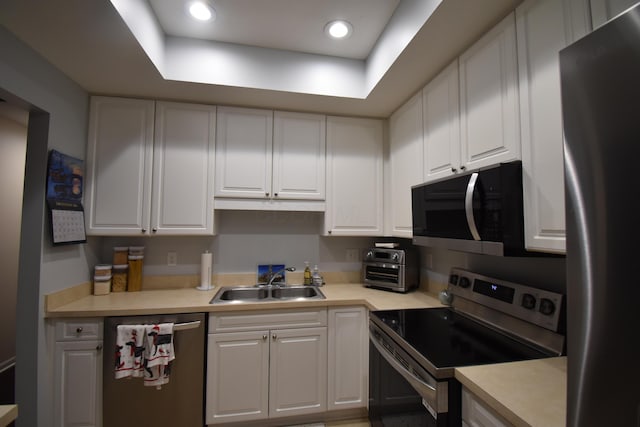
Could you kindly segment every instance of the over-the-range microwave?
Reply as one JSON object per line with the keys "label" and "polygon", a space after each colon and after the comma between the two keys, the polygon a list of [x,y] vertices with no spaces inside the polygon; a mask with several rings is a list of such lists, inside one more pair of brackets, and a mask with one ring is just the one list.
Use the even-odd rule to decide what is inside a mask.
{"label": "over-the-range microwave", "polygon": [[412,187],[412,205],[413,243],[420,246],[442,247],[460,251],[503,256],[517,256],[546,255],[525,251],[522,173],[521,161],[514,161],[465,173]]}

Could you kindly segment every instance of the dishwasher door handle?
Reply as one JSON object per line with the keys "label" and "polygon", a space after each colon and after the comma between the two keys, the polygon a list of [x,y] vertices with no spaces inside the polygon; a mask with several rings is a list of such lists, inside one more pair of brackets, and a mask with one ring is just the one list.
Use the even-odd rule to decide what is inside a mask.
{"label": "dishwasher door handle", "polygon": [[174,324],[173,330],[176,331],[181,331],[198,328],[202,322],[199,320],[196,321],[188,322]]}

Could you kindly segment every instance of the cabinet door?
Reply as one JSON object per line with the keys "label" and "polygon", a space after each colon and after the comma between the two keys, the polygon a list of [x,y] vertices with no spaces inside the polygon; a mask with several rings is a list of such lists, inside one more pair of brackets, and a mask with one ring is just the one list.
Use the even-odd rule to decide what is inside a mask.
{"label": "cabinet door", "polygon": [[463,425],[466,425],[470,427],[510,427],[513,425],[510,423],[465,388],[462,389],[462,413]]}
{"label": "cabinet door", "polygon": [[137,235],[149,233],[153,137],[154,109],[154,101],[103,97],[93,97],[91,101],[87,157],[87,172],[85,190],[85,206],[87,210],[86,231],[88,235]]}
{"label": "cabinet door", "polygon": [[412,98],[391,116],[390,121],[390,202],[391,236],[412,238],[411,186],[423,183],[423,124],[422,101],[421,92]]}
{"label": "cabinet door", "polygon": [[198,235],[213,235],[213,181],[216,108],[212,106],[176,103],[158,102],[156,107],[153,180],[152,215],[152,233],[163,234]]}
{"label": "cabinet door", "polygon": [[461,171],[460,158],[459,97],[459,84],[458,61],[456,60],[445,69],[423,89],[422,95],[423,101],[424,182],[431,181],[449,176]]}
{"label": "cabinet door", "polygon": [[563,139],[559,63],[558,51],[589,31],[588,10],[585,0],[527,0],[516,10],[518,39],[521,137],[522,149],[525,228],[525,241],[527,250],[564,253],[565,247],[564,172],[563,153]]}
{"label": "cabinet door", "polygon": [[215,197],[263,198],[271,196],[272,150],[273,111],[267,110],[224,107],[218,107],[217,114],[215,185]]}
{"label": "cabinet door", "polygon": [[354,236],[361,235],[378,236],[383,233],[383,126],[380,120],[333,117],[327,117],[327,199],[325,217],[325,233],[336,236]]}
{"label": "cabinet door", "polygon": [[102,341],[96,340],[89,341],[79,341],[57,342],[55,346],[55,372],[54,382],[55,386],[54,399],[54,423],[55,427],[78,426],[102,426]]}
{"label": "cabinet door", "polygon": [[280,199],[301,199],[324,200],[325,196],[326,120],[324,115],[296,113],[275,111],[274,116],[273,166],[273,197]]}
{"label": "cabinet door", "polygon": [[638,0],[590,0],[592,23],[594,29],[600,26],[610,20],[630,7],[638,3]]}
{"label": "cabinet door", "polygon": [[368,345],[367,310],[363,307],[346,307],[344,308],[329,309],[328,367],[328,410],[334,410],[367,407],[368,399]]}
{"label": "cabinet door", "polygon": [[271,418],[322,412],[327,408],[327,327],[317,328],[271,330],[269,414]]}
{"label": "cabinet door", "polygon": [[461,135],[461,146],[462,164],[468,169],[474,169],[520,158],[520,139],[518,119],[518,91],[516,45],[514,15],[510,14],[486,34],[459,58],[460,81]]}
{"label": "cabinet door", "polygon": [[260,331],[217,334],[209,334],[208,341],[206,395],[206,424],[214,424],[263,419],[268,417],[269,366],[269,349],[268,330]]}

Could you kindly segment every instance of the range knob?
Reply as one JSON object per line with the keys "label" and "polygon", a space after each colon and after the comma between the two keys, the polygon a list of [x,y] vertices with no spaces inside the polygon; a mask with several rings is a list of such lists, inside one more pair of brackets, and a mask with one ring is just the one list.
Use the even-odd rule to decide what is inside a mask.
{"label": "range knob", "polygon": [[374,254],[373,255],[373,251],[368,251],[366,255],[366,258],[369,259],[373,258]]}
{"label": "range knob", "polygon": [[457,285],[458,283],[458,275],[454,274],[451,274],[449,280],[449,284],[453,285]]}
{"label": "range knob", "polygon": [[554,302],[546,298],[542,298],[541,301],[539,310],[542,314],[547,315],[552,315],[555,311],[555,306]]}
{"label": "range knob", "polygon": [[399,259],[399,255],[398,253],[394,253],[392,256],[392,260],[397,262]]}
{"label": "range knob", "polygon": [[459,280],[459,286],[463,288],[468,288],[471,284],[469,278],[462,276],[461,276]]}
{"label": "range knob", "polygon": [[523,307],[530,310],[535,308],[536,302],[536,297],[528,293],[524,293],[522,299],[522,307]]}

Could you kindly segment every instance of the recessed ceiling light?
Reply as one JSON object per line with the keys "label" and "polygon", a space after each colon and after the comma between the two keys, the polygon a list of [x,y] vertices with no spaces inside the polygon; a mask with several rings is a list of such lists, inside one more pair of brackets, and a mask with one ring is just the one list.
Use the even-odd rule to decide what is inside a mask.
{"label": "recessed ceiling light", "polygon": [[191,16],[196,19],[202,21],[209,21],[215,17],[215,13],[212,7],[204,2],[200,1],[195,1],[190,4],[188,9]]}
{"label": "recessed ceiling light", "polygon": [[347,21],[341,20],[336,20],[328,23],[325,27],[325,32],[331,37],[337,39],[343,39],[348,37],[352,34],[353,29],[352,25]]}

